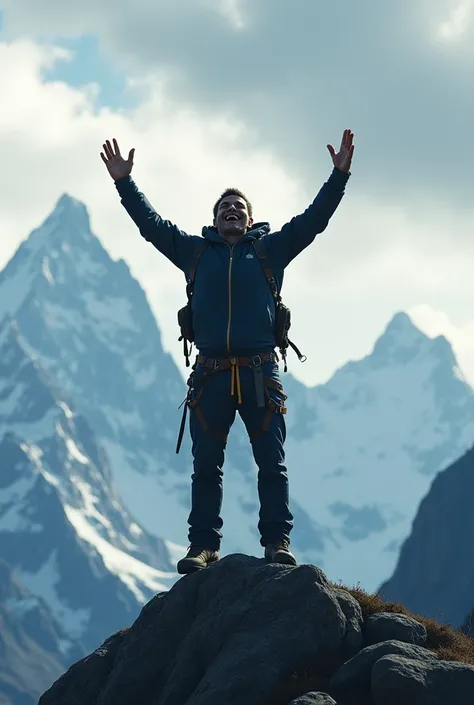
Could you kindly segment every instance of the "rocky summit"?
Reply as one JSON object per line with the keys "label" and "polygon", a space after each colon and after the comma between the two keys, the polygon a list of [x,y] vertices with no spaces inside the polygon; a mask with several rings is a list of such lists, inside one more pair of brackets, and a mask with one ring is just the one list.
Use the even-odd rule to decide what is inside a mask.
{"label": "rocky summit", "polygon": [[262,559],[234,553],[205,570],[183,577],[167,592],[158,593],[142,610],[134,624],[111,635],[98,649],[75,664],[40,698],[39,705],[232,705],[464,705],[472,700],[474,689],[474,640],[423,618],[417,619],[395,604],[382,604],[378,598],[333,584],[319,568],[309,565],[291,567],[265,563]]}

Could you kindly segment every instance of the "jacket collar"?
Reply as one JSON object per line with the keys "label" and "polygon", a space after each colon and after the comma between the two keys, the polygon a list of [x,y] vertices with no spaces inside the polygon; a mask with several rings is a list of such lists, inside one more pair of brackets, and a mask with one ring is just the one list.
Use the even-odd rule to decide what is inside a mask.
{"label": "jacket collar", "polygon": [[[250,230],[238,242],[256,240],[270,232],[270,224],[267,222],[254,223]],[[204,226],[202,230],[202,236],[214,242],[223,242],[224,239],[220,236],[217,230],[214,226]]]}

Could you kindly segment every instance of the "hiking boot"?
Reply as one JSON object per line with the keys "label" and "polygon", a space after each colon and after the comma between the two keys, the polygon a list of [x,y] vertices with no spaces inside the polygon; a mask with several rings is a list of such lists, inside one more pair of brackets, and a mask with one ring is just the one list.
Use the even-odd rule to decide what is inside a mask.
{"label": "hiking boot", "polygon": [[207,567],[212,563],[218,561],[219,557],[218,551],[197,546],[190,546],[185,557],[177,563],[177,572],[180,574],[192,573]]}
{"label": "hiking boot", "polygon": [[267,544],[265,547],[265,558],[268,562],[289,565],[297,565],[297,561],[289,549],[289,540],[283,539],[274,543]]}

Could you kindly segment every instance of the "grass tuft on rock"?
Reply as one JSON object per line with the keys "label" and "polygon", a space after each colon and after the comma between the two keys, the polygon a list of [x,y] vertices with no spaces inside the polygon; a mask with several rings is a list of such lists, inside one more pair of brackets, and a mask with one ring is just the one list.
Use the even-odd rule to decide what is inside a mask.
{"label": "grass tuft on rock", "polygon": [[[381,612],[402,614],[413,618],[425,625],[427,632],[427,641],[424,647],[437,654],[440,659],[474,665],[474,640],[459,630],[454,630],[450,625],[440,624],[433,620],[411,613],[401,604],[386,602],[378,595],[370,594],[359,588],[349,588],[340,583],[336,584],[330,583],[333,587],[345,590],[355,598],[361,606],[364,622],[372,615]],[[330,692],[329,680],[316,672],[305,670],[298,673],[293,673],[292,677],[280,685],[277,691],[266,705],[286,705],[294,699],[311,691],[317,691]]]}
{"label": "grass tuft on rock", "polygon": [[349,588],[342,586],[337,586],[348,591],[359,602],[365,620],[375,613],[385,612],[392,613],[399,613],[413,618],[425,625],[427,632],[427,641],[424,647],[438,654],[440,659],[459,662],[474,665],[474,639],[470,638],[460,630],[454,630],[451,626],[437,623],[435,620],[426,618],[409,612],[403,605],[384,601],[380,596],[369,594],[359,588]]}

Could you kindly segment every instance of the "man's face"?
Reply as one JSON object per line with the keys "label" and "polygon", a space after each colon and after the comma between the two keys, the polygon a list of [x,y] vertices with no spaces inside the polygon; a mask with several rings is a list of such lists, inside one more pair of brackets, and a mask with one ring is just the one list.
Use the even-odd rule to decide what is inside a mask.
{"label": "man's face", "polygon": [[247,202],[238,195],[231,194],[222,199],[219,204],[216,217],[214,220],[214,225],[221,236],[234,236],[243,235],[252,224],[254,220],[249,216]]}

